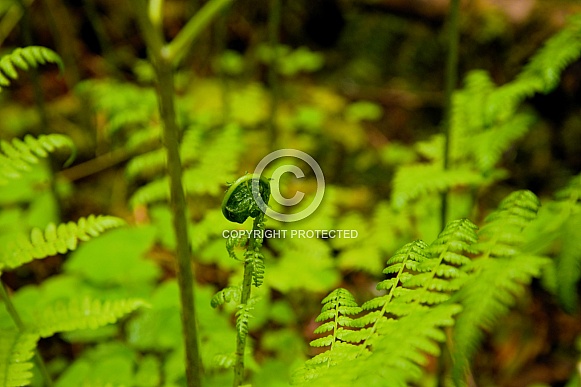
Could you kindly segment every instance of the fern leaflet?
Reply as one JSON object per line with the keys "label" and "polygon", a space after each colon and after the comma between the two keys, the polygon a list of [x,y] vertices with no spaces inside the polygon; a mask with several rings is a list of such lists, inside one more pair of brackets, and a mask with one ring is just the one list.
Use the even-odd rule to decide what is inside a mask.
{"label": "fern leaflet", "polygon": [[32,328],[41,337],[48,337],[59,332],[67,332],[84,329],[94,329],[109,324],[114,323],[122,317],[140,307],[145,305],[144,301],[137,299],[129,299],[101,301],[88,298],[70,300],[68,303],[59,303],[51,306],[39,312],[36,320],[38,324]]}
{"label": "fern leaflet", "polygon": [[543,266],[548,262],[546,258],[524,253],[520,250],[524,242],[523,229],[535,218],[540,204],[536,196],[529,191],[516,191],[503,200],[496,211],[489,215],[479,233],[479,243],[475,246],[479,258],[473,261],[471,279],[457,294],[456,298],[463,306],[463,311],[458,317],[454,332],[454,377],[459,383],[481,339],[483,329],[490,329],[501,316],[506,313],[533,277],[538,277]]}
{"label": "fern leaflet", "polygon": [[[461,287],[466,277],[464,267],[471,263],[467,255],[475,251],[472,246],[476,241],[476,226],[466,219],[449,223],[436,240],[429,246],[420,241],[409,243],[401,249],[390,259],[384,272],[396,276],[380,283],[377,288],[388,290],[388,294],[373,299],[365,303],[361,310],[347,294],[340,298],[334,293],[322,302],[335,301],[328,308],[324,307],[317,321],[332,320],[318,327],[317,332],[333,331],[333,334],[314,341],[311,345],[331,345],[330,349],[306,362],[304,367],[295,374],[294,382],[299,384],[344,386],[361,385],[376,385],[405,386],[420,379],[422,375],[422,366],[426,364],[426,353],[434,355],[439,353],[437,342],[446,339],[441,327],[453,325],[453,317],[462,307],[448,302],[453,293]],[[345,315],[358,313],[363,309],[370,311],[360,318],[352,319]],[[343,308],[343,315],[338,314],[339,308]],[[341,337],[334,332],[341,332]]]}
{"label": "fern leaflet", "polygon": [[37,46],[28,46],[30,47],[17,48],[11,53],[3,56],[0,60],[0,91],[11,84],[11,79],[14,80],[18,79],[18,75],[17,68],[26,71],[33,67],[37,67],[42,64],[49,63],[56,63],[62,71],[63,65],[61,58],[53,51],[45,47]]}
{"label": "fern leaflet", "polygon": [[41,135],[36,138],[30,135],[26,135],[23,140],[18,139],[14,139],[10,142],[6,141],[0,141],[0,183],[5,182],[3,178],[14,179],[21,177],[21,172],[30,170],[30,165],[39,163],[39,158],[47,158],[49,153],[54,152],[58,149],[66,148],[71,151],[71,155],[64,165],[68,165],[72,162],[75,156],[75,148],[69,137],[58,134],[51,134],[47,135]]}
{"label": "fern leaflet", "polygon": [[19,332],[15,330],[2,330],[0,333],[0,385],[7,387],[24,386],[29,385],[33,375],[32,371],[33,365],[31,360],[34,355],[34,351],[39,337],[33,333],[27,332]]}
{"label": "fern leaflet", "polygon": [[125,224],[122,219],[110,216],[96,216],[92,215],[87,218],[80,218],[77,223],[72,222],[62,223],[57,226],[52,223],[48,225],[44,231],[35,227],[31,233],[29,239],[22,235],[11,242],[9,246],[0,252],[0,269],[7,268],[12,269],[18,267],[35,259],[41,259],[58,253],[62,254],[76,249],[79,240],[86,241],[99,235],[109,229],[119,227]]}

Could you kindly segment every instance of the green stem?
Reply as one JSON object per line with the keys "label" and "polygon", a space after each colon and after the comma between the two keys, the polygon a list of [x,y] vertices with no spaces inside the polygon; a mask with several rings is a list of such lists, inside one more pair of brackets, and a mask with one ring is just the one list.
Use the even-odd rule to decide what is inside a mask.
{"label": "green stem", "polygon": [[177,245],[176,250],[178,265],[178,279],[182,309],[182,324],[184,332],[184,341],[187,363],[186,370],[188,386],[201,386],[201,361],[199,351],[195,315],[194,292],[194,286],[186,217],[187,211],[184,190],[182,182],[182,167],[179,152],[179,130],[176,122],[174,100],[173,74],[170,63],[161,61],[155,64],[158,83],[158,100],[160,113],[163,123],[164,140],[167,156],[167,166],[170,179],[170,202]]}
{"label": "green stem", "polygon": [[194,285],[187,227],[187,212],[184,189],[182,182],[182,166],[179,154],[179,143],[180,133],[176,120],[174,97],[174,87],[172,62],[162,55],[162,37],[159,30],[154,29],[147,14],[147,8],[142,0],[137,7],[138,21],[147,44],[150,56],[156,72],[157,84],[157,93],[160,117],[162,121],[163,131],[163,140],[167,156],[167,170],[170,180],[170,203],[174,231],[176,236],[177,273],[181,305],[181,316],[186,357],[186,378],[188,387],[201,386],[202,363],[200,357],[194,298]]}
{"label": "green stem", "polygon": [[[254,219],[252,231],[249,238],[248,245],[245,256],[244,269],[241,298],[240,303],[242,305],[246,305],[250,299],[252,283],[253,273],[252,255],[256,253],[258,248],[256,234],[262,230],[260,225],[263,220],[264,216],[262,213]],[[244,381],[244,358],[247,335],[239,332],[237,335],[236,348],[235,356],[236,358],[234,369],[234,379],[233,386],[237,387],[242,385]]]}
{"label": "green stem", "polygon": [[[224,71],[223,66],[219,66],[218,73],[220,79],[221,85],[222,115],[223,124],[230,122],[230,91],[231,91],[228,78],[228,74]],[[215,45],[217,53],[222,55],[226,47],[227,29],[228,13],[226,8],[216,23]]]}
{"label": "green stem", "polygon": [[[22,320],[10,298],[3,281],[0,281],[0,298],[5,302],[6,309],[20,332],[25,331],[25,326]],[[47,387],[52,387],[53,383],[49,373],[43,360],[38,350],[35,349],[34,360],[41,374],[41,376],[44,381],[44,385]]]}
{"label": "green stem", "polygon": [[163,56],[171,63],[176,67],[184,54],[201,32],[219,13],[226,6],[234,0],[210,0],[192,17],[178,34],[163,50]]}
{"label": "green stem", "polygon": [[272,149],[275,149],[276,133],[276,117],[279,99],[278,68],[278,49],[279,33],[281,14],[281,0],[271,0],[268,29],[269,41],[270,46],[273,53],[272,59],[268,71],[268,80],[271,91],[271,100],[269,116],[269,128],[271,133],[270,140]]}
{"label": "green stem", "polygon": [[[445,95],[444,117],[445,137],[443,160],[443,166],[444,170],[449,169],[450,157],[450,145],[451,127],[452,105],[452,96],[457,83],[458,63],[459,29],[459,0],[451,0],[448,23],[448,54],[446,64]],[[443,191],[441,201],[441,231],[445,228],[447,222],[448,208],[448,193]]]}

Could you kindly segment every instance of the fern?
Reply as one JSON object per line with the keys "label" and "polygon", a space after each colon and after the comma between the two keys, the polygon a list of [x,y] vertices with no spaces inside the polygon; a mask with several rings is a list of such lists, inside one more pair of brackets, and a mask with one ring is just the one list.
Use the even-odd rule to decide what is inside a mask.
{"label": "fern", "polygon": [[[126,168],[126,175],[130,178],[150,176],[163,171],[166,164],[166,152],[162,148],[142,155],[137,156],[130,160]],[[197,127],[193,127],[185,130],[180,146],[180,151],[182,164],[186,167],[199,158],[201,143],[202,128]]]}
{"label": "fern", "polygon": [[80,218],[77,223],[72,222],[62,223],[57,226],[52,223],[48,225],[44,231],[35,227],[31,233],[29,239],[22,236],[11,242],[11,245],[4,249],[0,253],[0,269],[8,268],[11,269],[18,267],[35,259],[41,259],[58,253],[62,254],[76,249],[79,240],[86,241],[101,234],[108,229],[119,227],[125,224],[122,219],[110,216],[96,216],[92,215],[87,218]]}
{"label": "fern", "polygon": [[528,132],[535,118],[532,114],[519,112],[518,108],[524,99],[538,93],[548,93],[557,86],[561,73],[565,67],[581,56],[581,14],[571,17],[566,27],[547,41],[543,48],[538,51],[514,80],[497,88],[487,73],[481,70],[473,71],[466,76],[463,89],[455,92],[453,97],[450,138],[449,170],[444,171],[441,166],[443,158],[443,143],[436,137],[431,144],[438,147],[429,156],[429,162],[403,165],[396,171],[392,201],[394,208],[401,209],[410,202],[424,196],[448,191],[454,188],[468,186],[473,187],[486,186],[506,176],[506,172],[495,168],[502,156],[514,143]]}
{"label": "fern", "polygon": [[211,300],[211,307],[215,308],[226,303],[234,302],[236,303],[240,303],[241,294],[241,290],[240,286],[230,286],[221,290],[214,295]]}
{"label": "fern", "polygon": [[58,332],[67,332],[84,329],[94,329],[117,321],[118,319],[146,304],[140,299],[129,299],[101,301],[88,298],[82,299],[74,299],[64,303],[55,304],[41,311],[37,316],[36,323],[32,328],[40,337],[48,337],[53,335]]}
{"label": "fern", "polygon": [[523,231],[536,216],[540,203],[534,194],[529,191],[516,191],[503,200],[496,211],[489,215],[479,233],[479,243],[475,246],[479,257],[472,263],[470,279],[454,298],[462,304],[463,310],[459,316],[454,331],[454,378],[459,382],[479,344],[483,334],[482,330],[490,329],[501,316],[505,314],[523,291],[532,278],[540,276],[541,268],[548,262],[546,258],[524,253],[520,251],[525,241]]}
{"label": "fern", "polygon": [[158,134],[161,133],[160,127],[154,120],[157,114],[157,103],[155,94],[152,88],[145,88],[122,82],[105,80],[90,80],[81,82],[77,88],[77,92],[86,96],[91,101],[93,108],[106,117],[105,129],[107,134],[112,135],[122,131],[126,132],[129,128],[136,127],[140,129],[144,127],[154,127]]}
{"label": "fern", "polygon": [[11,84],[11,79],[14,80],[18,79],[18,75],[17,68],[26,71],[33,67],[37,67],[42,64],[49,63],[56,63],[62,71],[63,65],[61,58],[53,51],[45,47],[37,46],[28,46],[30,47],[17,48],[11,53],[0,58],[0,91]]}
{"label": "fern", "polygon": [[392,202],[395,208],[400,209],[404,207],[411,201],[423,196],[447,191],[454,187],[461,186],[472,186],[477,185],[485,181],[485,179],[480,172],[468,169],[444,170],[440,165],[434,164],[413,164],[400,167],[397,171],[393,183]]}
{"label": "fern", "polygon": [[527,242],[527,250],[535,253],[548,254],[554,257],[552,270],[545,272],[544,283],[548,290],[555,294],[566,311],[572,313],[579,307],[578,300],[577,284],[581,276],[581,207],[580,203],[581,193],[581,175],[576,175],[565,188],[557,192],[554,200],[548,203],[539,211],[539,215],[535,222],[527,230],[526,236]]}
{"label": "fern", "polygon": [[[330,346],[330,352],[336,346],[347,345],[361,341],[350,336],[350,330],[346,329],[352,325],[353,319],[349,316],[359,314],[362,310],[358,305],[351,293],[348,290],[341,288],[336,289],[321,301],[323,305],[321,312],[315,320],[317,322],[327,321],[318,327],[314,332],[316,334],[332,332],[328,335],[311,341],[310,345],[314,347]],[[308,364],[320,364],[324,362],[329,365],[332,364],[330,355],[323,353],[309,360]]]}
{"label": "fern", "polygon": [[66,148],[71,151],[71,155],[64,165],[70,164],[73,160],[75,155],[75,148],[69,137],[57,134],[51,134],[49,135],[41,135],[36,138],[30,135],[26,135],[23,140],[18,139],[14,139],[10,142],[4,141],[0,141],[0,183],[6,182],[4,178],[13,179],[19,178],[22,172],[30,170],[31,166],[38,163],[40,158],[44,158],[48,157],[49,153],[54,152],[58,149]]}
{"label": "fern", "polygon": [[250,320],[253,316],[251,312],[253,311],[258,298],[252,297],[246,303],[237,305],[236,320],[236,329],[239,337],[246,337],[248,334],[248,325]]}
{"label": "fern", "polygon": [[34,351],[39,337],[35,334],[28,332],[19,332],[15,330],[4,330],[0,332],[0,385],[8,387],[29,385],[33,375],[32,371],[33,365],[31,360],[34,355]]}
{"label": "fern", "polygon": [[[216,195],[221,191],[224,182],[233,180],[240,153],[242,149],[240,141],[240,128],[236,125],[228,125],[214,137],[212,141],[202,149],[199,154],[195,154],[196,147],[182,147],[182,158],[192,165],[185,170],[183,176],[185,188],[188,194],[193,195],[209,194]],[[130,200],[134,204],[146,204],[167,199],[169,195],[169,181],[166,176],[147,184],[136,191]],[[159,155],[149,166],[156,169],[160,164],[165,162],[165,156]],[[132,167],[132,173],[146,169],[147,162],[138,162],[142,165]],[[195,137],[192,137],[195,142]]]}
{"label": "fern", "polygon": [[[396,276],[378,283],[378,289],[389,291],[386,295],[378,297],[364,303],[362,308],[358,308],[346,295],[341,298],[334,294],[329,301],[336,301],[337,306],[350,305],[344,312],[357,313],[363,310],[370,311],[356,319],[340,317],[335,309],[323,310],[317,321],[329,319],[335,316],[335,321],[327,322],[318,328],[317,332],[331,331],[341,332],[338,349],[334,347],[310,360],[294,375],[294,382],[299,384],[344,386],[359,385],[378,385],[405,386],[420,379],[422,375],[422,366],[426,364],[426,353],[436,355],[440,352],[437,342],[446,339],[441,327],[453,325],[453,316],[461,310],[460,306],[449,302],[451,295],[463,285],[466,277],[465,268],[470,262],[468,255],[475,251],[472,245],[476,242],[476,226],[467,220],[459,220],[449,223],[436,240],[429,246],[420,241],[409,243],[401,249],[390,259],[384,272]],[[337,342],[335,334],[314,341],[311,345],[330,345]]]}
{"label": "fern", "polygon": [[567,311],[572,312],[578,307],[578,294],[576,286],[581,276],[581,203],[581,175],[577,175],[569,184],[566,188],[557,193],[556,198],[560,199],[558,211],[560,216],[567,216],[562,228],[562,244],[561,249],[555,260],[557,280],[557,294],[560,301]]}

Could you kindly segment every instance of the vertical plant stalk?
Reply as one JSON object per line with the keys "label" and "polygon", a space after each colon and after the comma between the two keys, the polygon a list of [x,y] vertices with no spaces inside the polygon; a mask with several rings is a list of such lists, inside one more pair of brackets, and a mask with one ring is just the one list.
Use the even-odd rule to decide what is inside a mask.
{"label": "vertical plant stalk", "polygon": [[[258,251],[262,243],[261,238],[256,238],[256,234],[260,235],[263,229],[262,224],[264,220],[264,215],[262,212],[253,220],[253,228],[248,240],[248,246],[245,255],[243,281],[240,302],[240,306],[245,306],[250,299],[251,293],[254,266],[253,264],[254,256]],[[247,335],[243,332],[237,332],[234,372],[234,379],[233,386],[236,387],[243,385],[244,381],[245,367],[244,359]]]}
{"label": "vertical plant stalk", "polygon": [[[443,157],[443,166],[444,170],[449,169],[451,127],[452,107],[452,100],[454,89],[456,88],[458,73],[458,64],[459,28],[459,12],[460,0],[451,0],[449,8],[447,38],[448,36],[448,53],[446,62],[445,85],[444,123],[444,131],[445,137]],[[448,192],[443,192],[441,199],[441,225],[440,229],[443,230],[447,224],[448,204]]]}
{"label": "vertical plant stalk", "polygon": [[[20,332],[22,332],[25,330],[25,326],[22,320],[10,298],[5,286],[4,282],[0,280],[0,300],[3,300],[5,304],[8,313]],[[46,387],[52,387],[53,383],[49,373],[43,360],[40,354],[36,348],[34,355],[34,360],[40,372],[42,378]]]}
{"label": "vertical plant stalk", "polygon": [[195,314],[193,274],[187,230],[186,205],[184,190],[182,182],[182,167],[179,152],[179,130],[176,120],[174,100],[174,91],[172,63],[163,54],[163,40],[161,27],[155,28],[151,22],[143,0],[136,7],[138,19],[156,75],[159,112],[163,129],[163,141],[167,157],[167,171],[170,182],[170,204],[172,216],[172,222],[176,240],[177,275],[180,292],[181,316],[186,362],[185,366],[187,386],[201,386],[202,363],[200,358]]}
{"label": "vertical plant stalk", "polygon": [[172,72],[171,64],[158,57],[155,66],[158,85],[157,91],[160,114],[163,125],[163,136],[167,157],[167,170],[170,180],[170,203],[174,230],[176,237],[177,272],[182,310],[181,314],[187,365],[186,366],[186,375],[189,386],[201,386],[201,372],[202,364],[200,358],[195,316],[194,291],[194,285],[189,243],[187,229],[187,210],[182,179],[182,167],[179,152],[179,129],[176,121],[174,101],[173,70]]}
{"label": "vertical plant stalk", "polygon": [[269,123],[271,149],[275,149],[276,133],[276,117],[280,95],[280,90],[278,82],[278,51],[279,34],[281,15],[281,0],[271,0],[271,4],[269,12],[268,30],[269,40],[269,44],[272,50],[272,59],[268,71],[268,81],[271,92],[271,100],[268,123]]}
{"label": "vertical plant stalk", "polygon": [[[230,116],[231,106],[230,108],[231,101],[230,97],[231,89],[228,78],[228,75],[221,64],[218,67],[218,75],[220,80],[221,86],[222,117],[223,124],[229,123]],[[215,42],[216,52],[222,54],[226,47],[228,12],[228,10],[224,10],[216,24],[215,35]]]}

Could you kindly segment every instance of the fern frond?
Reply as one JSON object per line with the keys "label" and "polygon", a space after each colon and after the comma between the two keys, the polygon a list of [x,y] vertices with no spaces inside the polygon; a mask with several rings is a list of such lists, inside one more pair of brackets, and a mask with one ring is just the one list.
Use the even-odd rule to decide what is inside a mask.
{"label": "fern frond", "polygon": [[531,114],[522,113],[514,116],[505,122],[490,129],[482,132],[474,136],[465,138],[464,150],[469,152],[475,159],[477,167],[484,172],[490,171],[499,161],[501,157],[515,141],[527,134],[536,118]]}
{"label": "fern frond", "polygon": [[260,287],[264,281],[265,267],[263,254],[259,252],[254,252],[249,259],[252,266],[252,275],[253,285],[256,287]]}
{"label": "fern frond", "polygon": [[581,15],[575,15],[570,18],[564,28],[548,40],[540,50],[536,53],[525,67],[524,71],[519,76],[518,81],[530,79],[537,79],[541,80],[542,88],[537,91],[547,93],[556,87],[560,80],[560,74],[567,66],[576,60],[581,56]]}
{"label": "fern frond", "polygon": [[[198,161],[184,171],[183,178],[186,192],[190,195],[208,194],[216,195],[222,192],[224,181],[233,181],[234,175],[242,149],[242,144],[240,140],[240,127],[234,124],[226,126],[210,143],[201,150],[199,156],[191,153],[192,149],[187,149],[188,157]],[[169,181],[166,176],[145,185],[137,190],[131,199],[132,204],[146,204],[167,199],[169,195]],[[182,158],[187,157],[182,152]]]}
{"label": "fern frond", "polygon": [[223,182],[228,181],[233,181],[243,147],[241,140],[241,128],[236,124],[227,124],[221,131],[214,140],[204,148],[199,158],[199,163],[187,169],[184,173],[184,183],[187,193],[191,195],[205,194],[216,195],[221,193],[223,188]]}
{"label": "fern frond", "polygon": [[538,93],[548,93],[558,85],[561,73],[565,67],[581,56],[581,18],[578,14],[570,18],[566,26],[547,41],[543,47],[536,53],[515,80],[499,88],[490,96],[487,106],[487,119],[491,122],[505,119],[513,114],[519,104],[526,98]]}
{"label": "fern frond", "polygon": [[[425,353],[436,355],[440,352],[437,343],[446,339],[442,328],[454,324],[453,316],[461,310],[460,305],[444,304],[431,308],[421,309],[400,319],[382,319],[378,327],[378,334],[372,336],[370,344],[371,351],[360,351],[360,347],[344,343],[332,351],[328,351],[311,359],[293,375],[293,385],[314,386],[327,385],[337,387],[364,386],[398,386],[405,387],[420,380],[424,374],[423,367],[428,362]],[[321,366],[331,363],[335,366]]]}
{"label": "fern frond", "polygon": [[73,299],[66,303],[58,303],[50,306],[39,312],[36,320],[37,325],[32,328],[41,337],[48,337],[60,332],[67,332],[84,329],[95,329],[108,324],[114,323],[124,316],[145,305],[146,305],[141,299],[132,299],[110,300],[103,301],[87,298],[81,299]]}
{"label": "fern frond", "polygon": [[322,300],[323,307],[320,314],[314,321],[321,322],[328,320],[332,320],[318,327],[320,333],[332,331],[333,334],[311,341],[311,346],[331,346],[332,351],[337,342],[352,342],[350,337],[345,332],[345,327],[349,327],[353,319],[349,316],[360,313],[361,309],[357,304],[351,293],[347,290],[342,288],[337,288]]}
{"label": "fern frond", "polygon": [[86,218],[80,218],[77,223],[74,222],[62,223],[57,226],[52,223],[48,225],[44,231],[35,227],[31,232],[29,240],[23,236],[11,242],[12,243],[0,252],[0,268],[16,268],[35,259],[41,259],[58,253],[62,254],[76,249],[79,240],[86,241],[99,235],[109,229],[119,227],[126,223],[120,218],[109,216],[96,216],[92,215]]}
{"label": "fern frond", "polygon": [[152,122],[157,117],[157,102],[155,93],[152,88],[146,88],[137,86],[133,84],[116,81],[104,80],[91,80],[83,81],[77,88],[78,92],[85,95],[91,102],[92,105],[97,112],[105,115],[106,119],[106,127],[107,133],[112,134],[128,127],[150,128],[154,127],[160,132],[159,127]]}
{"label": "fern frond", "polygon": [[70,138],[66,136],[58,134],[49,134],[36,137],[30,135],[26,135],[23,140],[18,139],[14,139],[10,142],[6,141],[0,141],[0,184],[6,178],[15,179],[21,176],[20,172],[26,171],[30,170],[30,166],[38,163],[40,158],[46,158],[51,153],[63,148],[67,149],[71,151],[71,155],[64,165],[70,164],[74,158],[76,149]]}
{"label": "fern frond", "polygon": [[241,297],[241,290],[240,286],[230,286],[221,290],[214,295],[211,300],[211,305],[214,309],[219,306],[233,301],[239,304]]}
{"label": "fern frond", "polygon": [[544,283],[553,294],[554,292],[565,310],[572,313],[579,308],[578,299],[577,283],[581,277],[581,174],[571,179],[568,185],[555,194],[555,200],[548,203],[540,209],[538,218],[527,228],[525,238],[527,242],[526,248],[527,252],[548,254],[554,257],[552,270],[545,273]]}
{"label": "fern frond", "polygon": [[15,81],[18,77],[17,68],[26,71],[33,67],[37,67],[46,63],[56,63],[62,71],[63,67],[63,63],[59,55],[50,49],[40,46],[28,46],[30,47],[17,48],[12,52],[0,58],[0,91],[11,84],[11,79]]}
{"label": "fern frond", "polygon": [[432,164],[415,164],[401,166],[396,172],[393,184],[392,202],[395,208],[401,209],[409,202],[414,200],[424,195],[439,193],[461,186],[470,186],[477,185],[485,181],[480,172],[467,169],[458,169],[444,170],[440,165]]}
{"label": "fern frond", "polygon": [[464,309],[458,317],[454,331],[454,377],[459,382],[482,338],[484,330],[490,329],[502,315],[506,313],[533,278],[540,275],[542,267],[548,263],[547,258],[524,253],[520,250],[524,243],[523,230],[535,217],[540,204],[537,197],[531,191],[516,191],[503,200],[496,211],[487,217],[486,223],[479,232],[480,242],[475,246],[479,257],[473,261],[471,278],[457,293],[456,298],[462,305]]}
{"label": "fern frond", "polygon": [[[157,149],[157,150],[136,156],[129,161],[126,168],[126,176],[132,179],[136,177],[152,176],[163,171],[166,165],[166,153],[164,149]],[[184,132],[180,145],[180,152],[182,164],[186,167],[196,160],[200,156],[199,152],[201,145],[201,138],[202,130],[199,128],[190,128]]]}
{"label": "fern frond", "polygon": [[0,333],[0,385],[8,387],[25,386],[30,384],[33,374],[32,372],[33,364],[31,360],[33,356],[39,336],[29,332],[19,332],[15,330],[2,330]]}
{"label": "fern frond", "polygon": [[254,306],[257,302],[258,298],[251,297],[247,304],[241,304],[237,305],[238,309],[236,313],[236,329],[240,337],[244,337],[248,335],[248,326],[250,319],[254,317],[251,312],[254,310]]}

